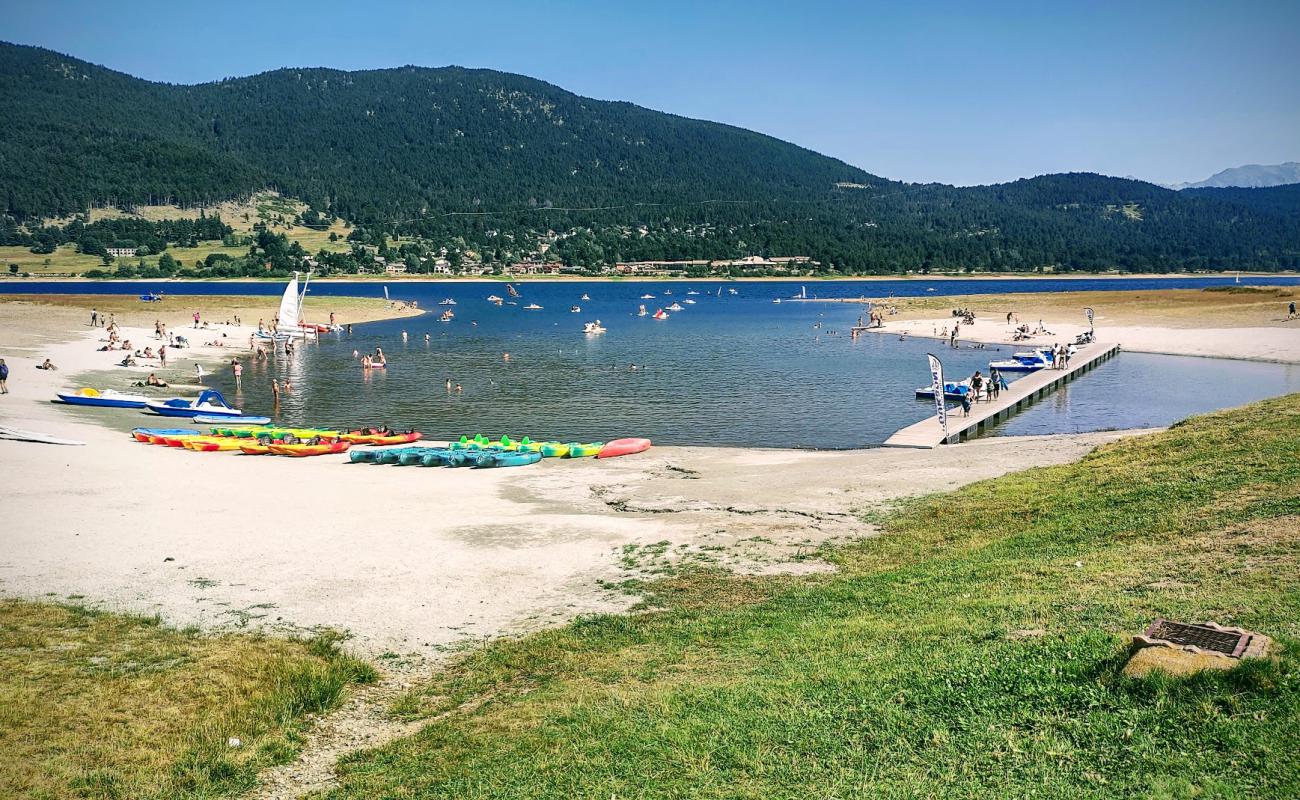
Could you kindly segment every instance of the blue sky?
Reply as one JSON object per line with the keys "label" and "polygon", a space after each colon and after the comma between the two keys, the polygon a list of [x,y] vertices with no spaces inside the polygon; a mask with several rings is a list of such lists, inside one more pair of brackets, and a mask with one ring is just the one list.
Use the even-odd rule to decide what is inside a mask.
{"label": "blue sky", "polygon": [[458,64],[528,74],[590,97],[631,101],[651,108],[748,127],[823,152],[890,178],[965,184],[994,182],[1049,172],[1083,170],[1169,182],[1201,179],[1224,167],[1300,159],[1300,0],[1265,2],[832,2],[517,2],[314,2],[103,2],[99,0],[0,1],[0,39],[50,48],[152,80],[193,83],[290,66],[326,66],[347,69]]}

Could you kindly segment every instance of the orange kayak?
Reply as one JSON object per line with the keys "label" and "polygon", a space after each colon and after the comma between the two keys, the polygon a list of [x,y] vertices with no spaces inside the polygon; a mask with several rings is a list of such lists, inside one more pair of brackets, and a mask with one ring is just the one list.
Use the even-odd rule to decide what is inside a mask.
{"label": "orange kayak", "polygon": [[270,446],[261,444],[242,444],[238,447],[244,454],[251,455],[262,455],[271,453]]}
{"label": "orange kayak", "polygon": [[353,443],[346,441],[334,441],[316,444],[273,444],[267,446],[272,454],[303,457],[345,452]]}
{"label": "orange kayak", "polygon": [[407,433],[393,434],[371,434],[353,433],[341,434],[340,439],[356,444],[381,445],[400,444],[418,441],[422,436],[422,432],[412,431]]}
{"label": "orange kayak", "polygon": [[623,438],[606,443],[597,454],[597,458],[601,459],[643,452],[651,447],[651,440],[644,438]]}

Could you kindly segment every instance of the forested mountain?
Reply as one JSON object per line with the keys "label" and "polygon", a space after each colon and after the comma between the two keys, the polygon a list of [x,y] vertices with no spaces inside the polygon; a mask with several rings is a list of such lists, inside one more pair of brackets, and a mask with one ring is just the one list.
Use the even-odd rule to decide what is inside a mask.
{"label": "forested mountain", "polygon": [[762,134],[618,103],[587,99],[534,79],[486,70],[409,68],[358,72],[293,68],[190,87],[151,83],[46,50],[0,43],[0,204],[14,222],[81,211],[93,204],[208,203],[268,187],[304,200],[325,217],[340,216],[358,224],[357,239],[401,232],[493,259],[525,257],[540,236],[553,243],[548,256],[579,265],[643,259],[730,258],[746,255],[807,255],[840,271],[1096,269],[1293,268],[1300,265],[1300,221],[1285,202],[1256,202],[1233,195],[1178,193],[1151,184],[1087,174],[1052,175],[1000,185],[964,188],[899,183]]}

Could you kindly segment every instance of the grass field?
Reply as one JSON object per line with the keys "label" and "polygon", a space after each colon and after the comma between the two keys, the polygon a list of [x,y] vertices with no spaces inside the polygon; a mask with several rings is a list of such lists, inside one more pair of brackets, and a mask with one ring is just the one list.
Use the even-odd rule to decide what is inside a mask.
{"label": "grass field", "polygon": [[202,798],[232,794],[252,786],[259,768],[288,760],[298,751],[307,717],[333,709],[350,684],[375,680],[374,669],[338,652],[336,639],[325,634],[309,642],[245,636],[206,636],[166,628],[151,619],[99,613],[75,607],[3,599],[0,608],[0,797],[18,798]]}
{"label": "grass field", "polygon": [[[815,577],[760,578],[688,571],[648,587],[657,610],[635,616],[602,616],[479,650],[397,704],[395,714],[438,717],[417,735],[345,760],[340,798],[571,798],[1162,797],[1295,798],[1300,790],[1300,395],[1194,419],[1165,431],[1105,446],[1079,463],[1026,471],[868,516],[885,528],[882,536],[826,552],[839,572]],[[1121,676],[1128,638],[1158,616],[1242,625],[1273,635],[1284,647],[1281,657],[1186,679]]]}

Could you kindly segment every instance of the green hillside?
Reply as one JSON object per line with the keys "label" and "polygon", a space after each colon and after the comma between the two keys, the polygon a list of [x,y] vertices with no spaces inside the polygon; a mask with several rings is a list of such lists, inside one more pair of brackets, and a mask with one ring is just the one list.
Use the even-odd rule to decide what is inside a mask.
{"label": "green hillside", "polygon": [[152,83],[39,48],[0,43],[0,209],[11,218],[8,227],[39,218],[77,213],[92,206],[164,203],[209,204],[268,188],[304,200],[323,215],[360,223],[370,236],[414,236],[463,251],[507,259],[541,255],[537,243],[550,232],[551,258],[584,267],[630,260],[806,255],[840,271],[1098,269],[1146,271],[1215,268],[1275,269],[1300,267],[1300,219],[1283,204],[1253,202],[1233,194],[1179,193],[1146,183],[1087,174],[1052,175],[1000,185],[967,188],[899,183],[759,133],[618,103],[587,99],[531,78],[485,70],[410,67],[360,72],[293,68],[189,87]]}

